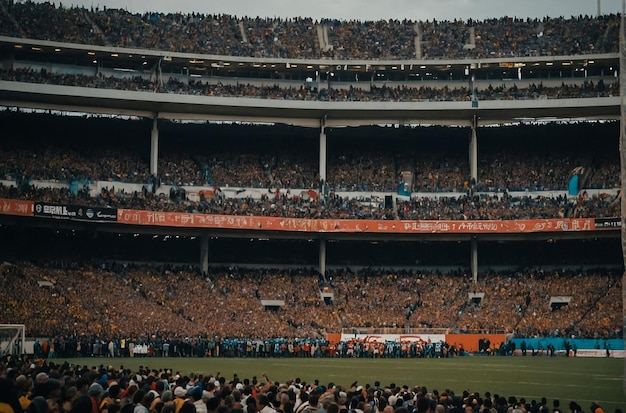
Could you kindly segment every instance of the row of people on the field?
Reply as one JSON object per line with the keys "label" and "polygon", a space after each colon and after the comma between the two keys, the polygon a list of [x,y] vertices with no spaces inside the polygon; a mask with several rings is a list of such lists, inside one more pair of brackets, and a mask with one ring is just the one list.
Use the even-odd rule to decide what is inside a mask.
{"label": "row of people on the field", "polygon": [[577,83],[563,83],[559,86],[547,86],[540,82],[518,87],[515,83],[484,87],[478,87],[473,90],[464,85],[451,87],[444,82],[440,86],[382,85],[373,84],[366,88],[352,86],[348,88],[326,87],[325,82],[319,86],[282,86],[278,84],[270,86],[258,86],[242,83],[232,84],[213,83],[190,80],[186,82],[171,77],[167,82],[150,81],[140,76],[122,78],[73,74],[63,74],[27,69],[10,69],[0,71],[0,80],[110,89],[224,97],[242,97],[285,100],[380,102],[457,101],[486,100],[520,100],[577,98],[619,96],[619,82],[615,81],[607,84],[602,80]]}
{"label": "row of people on the field", "polygon": [[[196,337],[184,337],[164,338],[157,334],[137,340],[122,338],[102,339],[97,335],[82,335],[65,336],[61,335],[42,340],[36,339],[33,345],[33,354],[36,359],[51,359],[74,357],[100,357],[105,358],[124,357],[128,358],[157,357],[211,357],[234,358],[444,358],[468,354],[462,345],[450,344],[443,341],[434,342],[421,340],[405,341],[351,339],[335,343],[322,339],[299,338],[293,339],[228,339]],[[495,343],[477,351],[484,353],[507,355],[505,343]]]}
{"label": "row of people on the field", "polygon": [[505,17],[477,20],[432,21],[400,20],[396,19],[369,21],[330,19],[314,20],[306,17],[282,18],[241,17],[223,14],[217,15],[194,13],[161,13],[157,11],[141,14],[109,8],[58,7],[52,3],[10,2],[0,8],[0,35],[77,43],[219,55],[292,58],[393,59],[489,58],[496,57],[573,55],[595,53],[616,53],[619,40],[619,15],[530,18],[526,19]]}
{"label": "row of people on the field", "polygon": [[[610,337],[621,332],[620,277],[608,271],[578,274],[564,271],[546,274],[542,272],[508,273],[480,276],[477,284],[461,274],[433,274],[371,270],[329,272],[334,299],[328,303],[321,300],[318,275],[312,270],[272,270],[229,268],[215,268],[204,278],[192,270],[152,266],[72,266],[68,268],[43,267],[31,264],[3,265],[0,294],[7,323],[26,323],[30,336],[72,335],[77,333],[100,334],[102,338],[129,337],[135,341],[159,331],[162,337],[198,337],[203,335],[263,339],[275,337],[290,338],[298,337],[321,338],[327,333],[354,326],[443,328],[452,331],[501,331],[531,336],[561,334],[589,337]],[[554,311],[550,304],[550,296],[572,296],[571,304]],[[281,300],[285,305],[274,311],[265,308],[260,300]],[[469,292],[485,292],[485,297],[478,305],[469,300]],[[49,281],[52,286],[40,286],[40,281]]]}

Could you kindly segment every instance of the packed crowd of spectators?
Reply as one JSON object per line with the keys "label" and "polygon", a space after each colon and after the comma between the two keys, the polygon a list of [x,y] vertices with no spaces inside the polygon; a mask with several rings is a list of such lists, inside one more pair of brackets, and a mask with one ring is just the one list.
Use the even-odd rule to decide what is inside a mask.
{"label": "packed crowd of spectators", "polygon": [[[620,186],[620,168],[617,152],[599,152],[604,143],[596,150],[585,143],[586,136],[606,135],[605,144],[611,145],[611,125],[575,125],[547,126],[489,129],[479,131],[480,142],[478,180],[475,184],[469,181],[469,163],[463,140],[458,139],[446,148],[431,147],[431,142],[456,140],[454,130],[449,128],[426,128],[417,134],[427,133],[433,136],[423,143],[411,138],[411,130],[390,131],[376,128],[363,132],[355,131],[354,135],[359,135],[358,145],[332,140],[328,149],[326,186],[334,192],[396,192],[403,171],[412,174],[411,192],[466,192],[473,184],[478,192],[493,192],[567,190],[572,171],[581,166],[580,188],[614,190]],[[151,183],[156,179],[149,172],[148,147],[145,140],[126,140],[117,144],[113,137],[121,133],[130,136],[146,135],[150,126],[143,122],[106,119],[65,120],[61,117],[40,115],[37,122],[29,122],[29,117],[5,112],[3,116],[15,139],[9,139],[0,159],[0,178],[21,183],[33,180]],[[292,139],[296,131],[277,128],[268,135],[268,128],[257,127],[199,131],[180,125],[172,125],[174,134],[223,134],[234,140],[232,145],[217,146],[214,138],[197,139],[193,146],[182,144],[161,152],[158,163],[159,179],[162,184],[173,184],[185,187],[206,185],[241,188],[319,189],[317,149],[313,138],[306,142],[296,142]],[[71,133],[67,139],[50,139],[49,130],[67,130],[67,125],[75,123],[75,131],[90,130],[90,140]],[[262,145],[242,141],[237,135],[259,134]],[[504,145],[498,137],[517,134]],[[379,134],[389,135],[391,139],[376,141]],[[35,129],[26,136],[24,131],[33,125]],[[562,134],[564,144],[556,137]],[[161,139],[167,144],[169,137]]]}
{"label": "packed crowd of spectators", "polygon": [[193,96],[240,97],[266,99],[347,102],[447,102],[470,101],[474,97],[479,100],[522,100],[609,97],[619,95],[619,82],[613,82],[606,86],[602,80],[597,82],[585,81],[581,84],[563,83],[559,86],[545,86],[541,83],[522,87],[502,84],[472,91],[466,86],[451,88],[445,84],[440,87],[424,86],[414,87],[405,85],[391,86],[379,86],[373,85],[367,89],[351,86],[347,88],[319,88],[284,86],[277,84],[270,86],[258,86],[242,83],[233,84],[211,83],[192,80],[186,82],[170,77],[167,82],[150,81],[140,76],[130,77],[96,76],[52,73],[27,69],[0,70],[0,80],[22,82],[109,89],[195,95]]}
{"label": "packed crowd of spectators", "polygon": [[[362,385],[356,380],[350,386],[332,382],[324,383],[314,378],[309,382],[299,374],[284,380],[279,380],[264,373],[258,377],[241,377],[235,372],[230,380],[219,372],[213,373],[195,370],[187,373],[168,368],[141,366],[134,370],[125,367],[76,365],[66,362],[58,363],[54,360],[25,360],[3,358],[0,362],[0,393],[4,411],[8,413],[45,413],[50,412],[73,413],[129,413],[133,412],[158,413],[301,413],[327,412],[334,413],[360,412],[365,413],[457,413],[495,412],[534,413],[580,413],[584,409],[574,400],[562,406],[556,397],[549,403],[546,397],[526,400],[525,395],[508,396],[466,389],[458,393],[448,388],[440,391],[420,384],[382,383],[377,379]],[[591,413],[603,413],[602,402],[592,401],[589,407]],[[614,413],[621,413],[621,408],[616,408]]]}
{"label": "packed crowd of spectators", "polygon": [[0,8],[0,19],[8,23],[0,27],[0,35],[77,43],[220,55],[293,58],[331,58],[350,59],[473,58],[529,56],[572,55],[595,53],[616,53],[619,42],[619,15],[557,17],[537,19],[506,17],[487,19],[483,21],[471,20],[438,21],[388,20],[369,21],[324,19],[318,22],[306,17],[278,18],[241,17],[226,15],[167,13],[152,12],[135,14],[122,9],[70,7],[58,7],[51,3],[19,2],[7,1]]}
{"label": "packed crowd of spectators", "polygon": [[407,19],[399,20],[358,21],[358,20],[343,21],[335,19],[322,19],[321,26],[326,29],[328,33],[329,48],[322,55],[336,59],[365,59],[369,60],[388,59],[408,59],[415,58],[415,22]]}
{"label": "packed crowd of spectators", "polygon": [[239,19],[239,25],[243,28],[247,42],[243,45],[248,48],[246,55],[257,57],[309,58],[319,57],[320,48],[317,30],[317,23],[310,18],[296,17],[291,19],[271,18],[255,18],[243,17]]}
{"label": "packed crowd of spectators", "polygon": [[[621,278],[618,272],[599,270],[587,272],[530,270],[480,274],[476,284],[463,272],[440,273],[411,270],[347,269],[329,270],[323,278],[313,269],[271,269],[227,267],[210,267],[208,274],[200,274],[193,267],[158,264],[81,264],[56,260],[42,265],[26,262],[3,263],[0,298],[4,305],[3,315],[6,323],[25,323],[31,336],[69,336],[75,334],[99,334],[101,339],[126,338],[136,342],[158,332],[163,337],[204,337],[265,339],[270,338],[299,338],[323,339],[325,334],[352,327],[439,328],[449,332],[503,332],[526,336],[553,336],[557,330],[562,337],[617,337],[621,335]],[[550,308],[551,296],[572,296],[571,303],[557,310]],[[282,300],[285,306],[275,310],[265,309],[261,300]],[[320,299],[321,290],[333,293],[334,298],[329,304]],[[468,296],[476,291],[486,293],[478,305]]]}
{"label": "packed crowd of spectators", "polygon": [[201,197],[196,201],[164,194],[155,194],[147,190],[129,192],[105,188],[96,196],[89,195],[88,191],[80,190],[75,194],[66,188],[8,187],[0,184],[0,197],[11,199],[25,199],[41,202],[167,212],[312,219],[421,220],[504,220],[582,218],[612,218],[620,216],[620,202],[617,196],[586,196],[570,199],[564,196],[547,197],[543,196],[471,196],[463,195],[456,197],[413,197],[405,202],[398,199],[396,209],[386,206],[383,199],[361,195],[356,197],[331,195],[326,198],[310,197],[306,192],[302,194],[263,194],[259,200],[251,197],[237,198],[226,198],[222,196]]}
{"label": "packed crowd of spectators", "polygon": [[605,198],[598,196],[588,197],[583,199],[571,200],[564,196],[549,197],[537,196],[514,197],[505,194],[501,196],[488,196],[483,198],[462,196],[457,198],[447,197],[440,197],[436,199],[423,197],[419,198],[413,198],[408,201],[398,201],[398,218],[404,220],[509,220],[528,219],[608,217],[620,216],[620,201],[613,197]]}
{"label": "packed crowd of spectators", "polygon": [[29,2],[25,4],[21,3],[14,4],[11,0],[8,4],[3,1],[2,14],[7,13],[5,19],[11,23],[3,27],[2,34],[34,39],[45,39],[56,40],[64,42],[103,45],[102,33],[96,30],[91,23],[85,9],[79,8],[63,8],[49,2],[39,3]]}
{"label": "packed crowd of spectators", "polygon": [[438,58],[446,56],[456,58],[478,57],[482,58],[497,57],[575,55],[589,53],[607,53],[614,47],[606,41],[614,38],[619,31],[619,19],[614,16],[602,16],[595,18],[588,16],[574,16],[568,20],[563,18],[525,19],[510,17],[493,18],[480,21],[470,19],[466,22],[462,20],[422,22],[421,27],[424,54],[424,58]]}
{"label": "packed crowd of spectators", "polygon": [[[3,118],[8,126],[6,146],[0,157],[0,177],[7,181],[1,191],[4,197],[95,206],[201,213],[310,218],[431,219],[503,219],[619,216],[619,200],[616,196],[620,183],[619,158],[611,153],[597,152],[611,144],[612,125],[608,124],[591,124],[505,128],[480,131],[481,145],[477,183],[469,179],[469,164],[462,137],[451,128],[427,128],[418,133],[432,136],[417,144],[412,130],[389,130],[374,128],[356,132],[343,131],[328,149],[327,178],[322,188],[317,169],[318,162],[315,136],[294,142],[294,129],[288,127],[204,126],[163,124],[164,135],[158,163],[158,177],[149,173],[149,148],[145,139],[124,140],[123,136],[147,135],[150,125],[140,120],[88,119],[71,119],[50,115],[23,115],[5,112]],[[409,173],[412,181],[407,189],[414,194],[410,200],[398,199],[395,211],[371,193],[397,193],[402,173]],[[566,196],[572,174],[578,174],[580,192],[578,197]],[[597,145],[598,150],[588,149],[587,136],[601,136],[605,143]],[[123,190],[116,182],[140,184],[144,189]],[[254,188],[258,195],[234,196],[233,187],[240,192]],[[90,185],[106,181],[106,188],[99,192],[90,191]],[[81,133],[65,135],[66,130],[93,131],[88,140]],[[175,193],[159,191],[160,185],[173,185]],[[224,140],[195,138],[197,136],[225,136]],[[49,131],[64,131],[61,138],[50,137]],[[504,144],[499,137],[504,134],[511,135],[510,141]],[[398,135],[382,141],[380,133]],[[180,135],[190,135],[188,142],[180,140]],[[442,141],[448,142],[446,147],[436,147]],[[241,138],[259,133],[259,138]],[[554,134],[563,134],[563,142]]]}

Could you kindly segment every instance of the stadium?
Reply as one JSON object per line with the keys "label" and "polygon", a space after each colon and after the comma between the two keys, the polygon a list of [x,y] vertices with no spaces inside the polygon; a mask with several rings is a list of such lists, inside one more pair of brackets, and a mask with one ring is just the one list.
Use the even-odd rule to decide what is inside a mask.
{"label": "stadium", "polygon": [[[225,15],[147,13],[1,0],[0,5],[0,227],[2,274],[0,280],[2,373],[18,372],[17,359],[33,372],[56,373],[53,361],[119,357],[144,380],[152,380],[143,358],[210,358],[213,366],[239,359],[352,359],[383,360],[401,369],[401,361],[489,356],[516,359],[624,358],[623,332],[620,139],[621,97],[619,52],[621,15],[608,15],[531,19],[510,18],[448,21],[249,18]],[[355,390],[346,377],[344,396],[335,395],[334,406],[348,395],[370,402],[411,393],[418,411],[422,397],[444,404],[444,412],[470,403],[474,412],[490,410],[477,394],[437,399],[432,392],[391,388]],[[100,381],[105,373],[129,384],[129,375],[102,367],[93,371],[65,370]],[[593,382],[595,388],[608,387],[604,408],[623,409],[614,387]],[[269,382],[257,390],[279,400]],[[214,390],[216,379],[205,376],[204,391]],[[496,410],[518,409],[518,402],[507,401]],[[539,402],[530,410],[547,412]]]}

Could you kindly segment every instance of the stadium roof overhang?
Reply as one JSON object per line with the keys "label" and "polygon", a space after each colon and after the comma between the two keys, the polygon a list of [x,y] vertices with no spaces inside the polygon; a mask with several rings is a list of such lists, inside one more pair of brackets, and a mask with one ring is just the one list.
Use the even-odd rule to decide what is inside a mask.
{"label": "stadium roof overhang", "polygon": [[620,118],[620,97],[564,99],[551,99],[503,101],[499,100],[474,102],[339,102],[281,100],[252,98],[200,96],[76,87],[6,81],[0,81],[0,106],[88,113],[121,115],[180,120],[233,121],[243,122],[280,123],[309,127],[319,127],[322,122],[327,126],[353,126],[379,124],[430,125],[470,125],[475,117],[480,125],[506,124],[519,121],[590,120],[612,120]]}
{"label": "stadium roof overhang", "polygon": [[5,55],[18,54],[29,60],[51,62],[64,62],[71,64],[94,66],[94,64],[134,71],[152,67],[156,65],[167,66],[173,74],[184,70],[190,73],[204,73],[211,72],[237,76],[242,73],[280,72],[285,74],[294,73],[306,73],[312,76],[315,72],[360,73],[384,72],[393,73],[404,73],[408,76],[415,76],[419,73],[461,71],[469,78],[469,71],[475,71],[499,69],[524,69],[593,70],[593,68],[614,69],[619,68],[619,53],[611,53],[576,55],[530,56],[496,56],[466,59],[363,59],[291,58],[217,55],[109,46],[102,46],[0,36],[0,53]]}

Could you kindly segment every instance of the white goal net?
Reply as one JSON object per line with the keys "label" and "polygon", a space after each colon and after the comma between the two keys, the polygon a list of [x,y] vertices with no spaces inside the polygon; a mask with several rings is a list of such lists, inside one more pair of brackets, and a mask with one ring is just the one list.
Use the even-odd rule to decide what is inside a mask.
{"label": "white goal net", "polygon": [[20,355],[24,353],[25,333],[25,324],[0,324],[0,356],[11,355]]}

